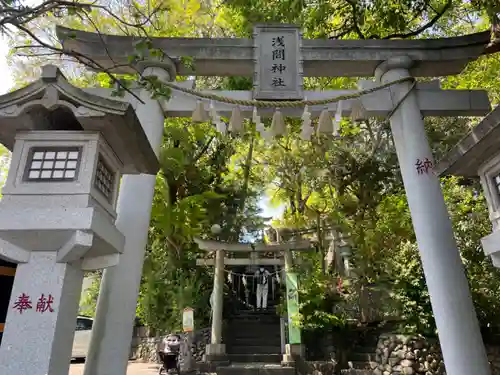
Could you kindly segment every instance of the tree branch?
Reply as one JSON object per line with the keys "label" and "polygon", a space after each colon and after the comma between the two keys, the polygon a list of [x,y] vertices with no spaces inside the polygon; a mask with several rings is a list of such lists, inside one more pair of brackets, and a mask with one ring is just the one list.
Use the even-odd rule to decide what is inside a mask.
{"label": "tree branch", "polygon": [[412,37],[416,36],[430,28],[437,23],[440,19],[452,5],[452,0],[447,0],[446,4],[443,7],[428,23],[413,31],[406,33],[397,33],[389,35],[381,39],[388,39],[399,38],[403,39]]}
{"label": "tree branch", "polygon": [[365,39],[365,37],[358,25],[358,12],[355,0],[346,0],[349,4],[351,6],[352,12],[353,21],[352,30],[354,30],[360,39]]}

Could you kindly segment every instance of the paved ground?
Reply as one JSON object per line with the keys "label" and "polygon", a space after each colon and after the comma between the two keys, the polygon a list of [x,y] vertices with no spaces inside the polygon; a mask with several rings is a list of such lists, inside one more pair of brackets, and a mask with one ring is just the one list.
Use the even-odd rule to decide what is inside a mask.
{"label": "paved ground", "polygon": [[[126,375],[158,375],[158,366],[154,364],[146,363],[129,362],[128,370]],[[70,367],[69,375],[83,375],[84,363],[72,363]]]}

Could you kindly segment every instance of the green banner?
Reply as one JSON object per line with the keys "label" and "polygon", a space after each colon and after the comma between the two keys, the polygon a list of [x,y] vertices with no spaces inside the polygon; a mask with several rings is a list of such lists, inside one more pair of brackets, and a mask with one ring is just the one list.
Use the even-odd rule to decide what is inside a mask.
{"label": "green banner", "polygon": [[288,316],[288,344],[301,344],[301,334],[299,325],[298,321],[299,317],[299,310],[298,287],[298,279],[296,273],[287,272],[286,275],[287,308]]}

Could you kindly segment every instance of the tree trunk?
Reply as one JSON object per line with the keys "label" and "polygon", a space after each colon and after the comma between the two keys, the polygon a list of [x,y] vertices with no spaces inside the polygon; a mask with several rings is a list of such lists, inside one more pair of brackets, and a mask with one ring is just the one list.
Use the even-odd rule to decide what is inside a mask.
{"label": "tree trunk", "polygon": [[[250,143],[246,159],[245,161],[242,191],[242,193],[239,204],[235,213],[236,216],[238,212],[242,213],[244,212],[246,200],[248,196],[248,189],[251,169],[253,157],[254,141],[254,135],[251,135]],[[237,224],[236,225],[234,233],[235,238],[232,240],[238,241],[240,235],[241,229],[241,225]]]}

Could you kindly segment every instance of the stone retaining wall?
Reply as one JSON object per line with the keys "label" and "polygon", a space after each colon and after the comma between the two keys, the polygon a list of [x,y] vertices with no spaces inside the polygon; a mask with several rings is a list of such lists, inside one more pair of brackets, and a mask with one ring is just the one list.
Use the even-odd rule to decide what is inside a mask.
{"label": "stone retaining wall", "polygon": [[298,360],[296,363],[297,373],[300,375],[335,375],[335,371],[337,363],[333,360],[327,361],[302,361]]}
{"label": "stone retaining wall", "polygon": [[[159,336],[155,337],[142,337],[138,338],[137,346],[134,352],[136,358],[148,362],[158,362],[158,358],[157,354],[159,346],[165,336]],[[206,346],[210,341],[211,332],[211,328],[205,328],[194,332],[193,341],[190,350],[193,357],[194,361],[201,361],[205,354]],[[181,368],[182,370],[185,365],[185,360],[184,362],[187,342],[187,338],[186,334],[182,333],[180,334],[182,342],[180,358]]]}
{"label": "stone retaining wall", "polygon": [[[370,363],[373,370],[373,375],[393,375],[406,374],[411,375],[415,374],[434,375],[444,375],[446,374],[441,352],[439,345],[437,341],[418,336],[409,336],[394,334],[382,334],[379,339],[375,355],[375,362]],[[494,346],[486,345],[486,349],[491,366],[492,375],[500,375],[500,346]]]}
{"label": "stone retaining wall", "polygon": [[445,374],[444,364],[438,343],[421,337],[390,334],[384,334],[380,336],[375,354],[376,366],[372,365],[374,375],[381,375],[404,374],[411,375],[415,374],[436,375],[441,375]]}

